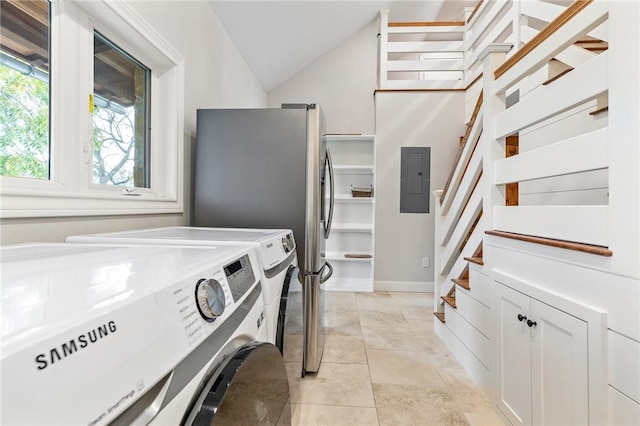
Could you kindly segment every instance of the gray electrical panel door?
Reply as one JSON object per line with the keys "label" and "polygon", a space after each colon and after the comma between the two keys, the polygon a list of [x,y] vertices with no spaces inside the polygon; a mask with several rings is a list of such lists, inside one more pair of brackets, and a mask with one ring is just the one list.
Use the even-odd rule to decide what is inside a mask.
{"label": "gray electrical panel door", "polygon": [[429,213],[430,183],[430,147],[401,147],[401,176],[400,209],[400,213]]}

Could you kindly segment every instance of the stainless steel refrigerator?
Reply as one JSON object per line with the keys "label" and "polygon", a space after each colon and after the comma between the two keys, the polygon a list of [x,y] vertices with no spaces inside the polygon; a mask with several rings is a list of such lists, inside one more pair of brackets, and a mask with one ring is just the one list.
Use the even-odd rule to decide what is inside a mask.
{"label": "stainless steel refrigerator", "polygon": [[318,372],[324,344],[322,328],[323,298],[322,284],[331,276],[332,268],[325,258],[325,240],[330,233],[334,199],[333,176],[330,153],[323,142],[324,124],[320,107],[314,104],[291,104],[281,108],[257,109],[200,109],[197,113],[197,126],[193,204],[193,220],[195,226],[225,227],[284,228],[293,230],[297,246],[297,254],[302,297],[303,358],[301,374]]}

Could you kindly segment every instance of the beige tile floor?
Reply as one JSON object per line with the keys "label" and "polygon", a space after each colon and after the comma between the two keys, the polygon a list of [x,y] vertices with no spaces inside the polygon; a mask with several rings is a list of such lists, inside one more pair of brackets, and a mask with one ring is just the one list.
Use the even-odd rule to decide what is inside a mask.
{"label": "beige tile floor", "polygon": [[285,359],[289,376],[292,425],[502,425],[485,394],[477,387],[464,370],[433,332],[432,294],[391,292],[359,293],[328,292],[325,299],[326,325],[325,347],[321,365],[317,374],[300,378],[301,335],[287,335],[285,342]]}

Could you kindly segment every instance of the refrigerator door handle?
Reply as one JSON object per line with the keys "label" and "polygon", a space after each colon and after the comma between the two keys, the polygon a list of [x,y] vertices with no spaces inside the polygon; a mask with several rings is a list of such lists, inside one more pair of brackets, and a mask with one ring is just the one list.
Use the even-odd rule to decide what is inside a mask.
{"label": "refrigerator door handle", "polygon": [[334,173],[332,161],[330,151],[328,147],[326,150],[326,162],[328,166],[329,171],[330,185],[330,200],[329,211],[325,229],[325,233],[324,238],[328,239],[331,229],[333,216],[334,206],[335,191],[334,180]]}
{"label": "refrigerator door handle", "polygon": [[[322,284],[331,278],[331,277],[333,273],[333,269],[332,265],[328,262],[325,262],[325,264],[321,270],[320,272],[321,276],[320,280],[320,284]],[[324,275],[322,274],[326,266],[329,270],[328,274]]]}

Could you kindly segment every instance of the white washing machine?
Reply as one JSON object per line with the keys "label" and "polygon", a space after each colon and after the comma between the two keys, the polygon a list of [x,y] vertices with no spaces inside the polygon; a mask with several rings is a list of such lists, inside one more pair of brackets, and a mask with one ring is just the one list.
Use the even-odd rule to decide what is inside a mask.
{"label": "white washing machine", "polygon": [[296,297],[300,297],[301,287],[295,270],[297,266],[296,247],[292,231],[287,229],[214,228],[202,227],[167,227],[141,230],[74,236],[67,238],[66,242],[86,242],[158,244],[166,245],[170,244],[202,246],[228,244],[240,244],[255,247],[262,268],[263,282],[263,294],[268,331],[267,336],[269,342],[273,343],[283,352],[283,339],[289,290],[296,291]]}
{"label": "white washing machine", "polygon": [[1,303],[1,424],[18,424],[156,424],[230,423],[276,423],[281,417],[290,418],[286,402],[289,394],[285,367],[280,353],[273,344],[258,341],[265,332],[259,265],[254,248],[246,246],[193,247],[78,244],[49,243],[0,247],[0,264],[2,272]]}

